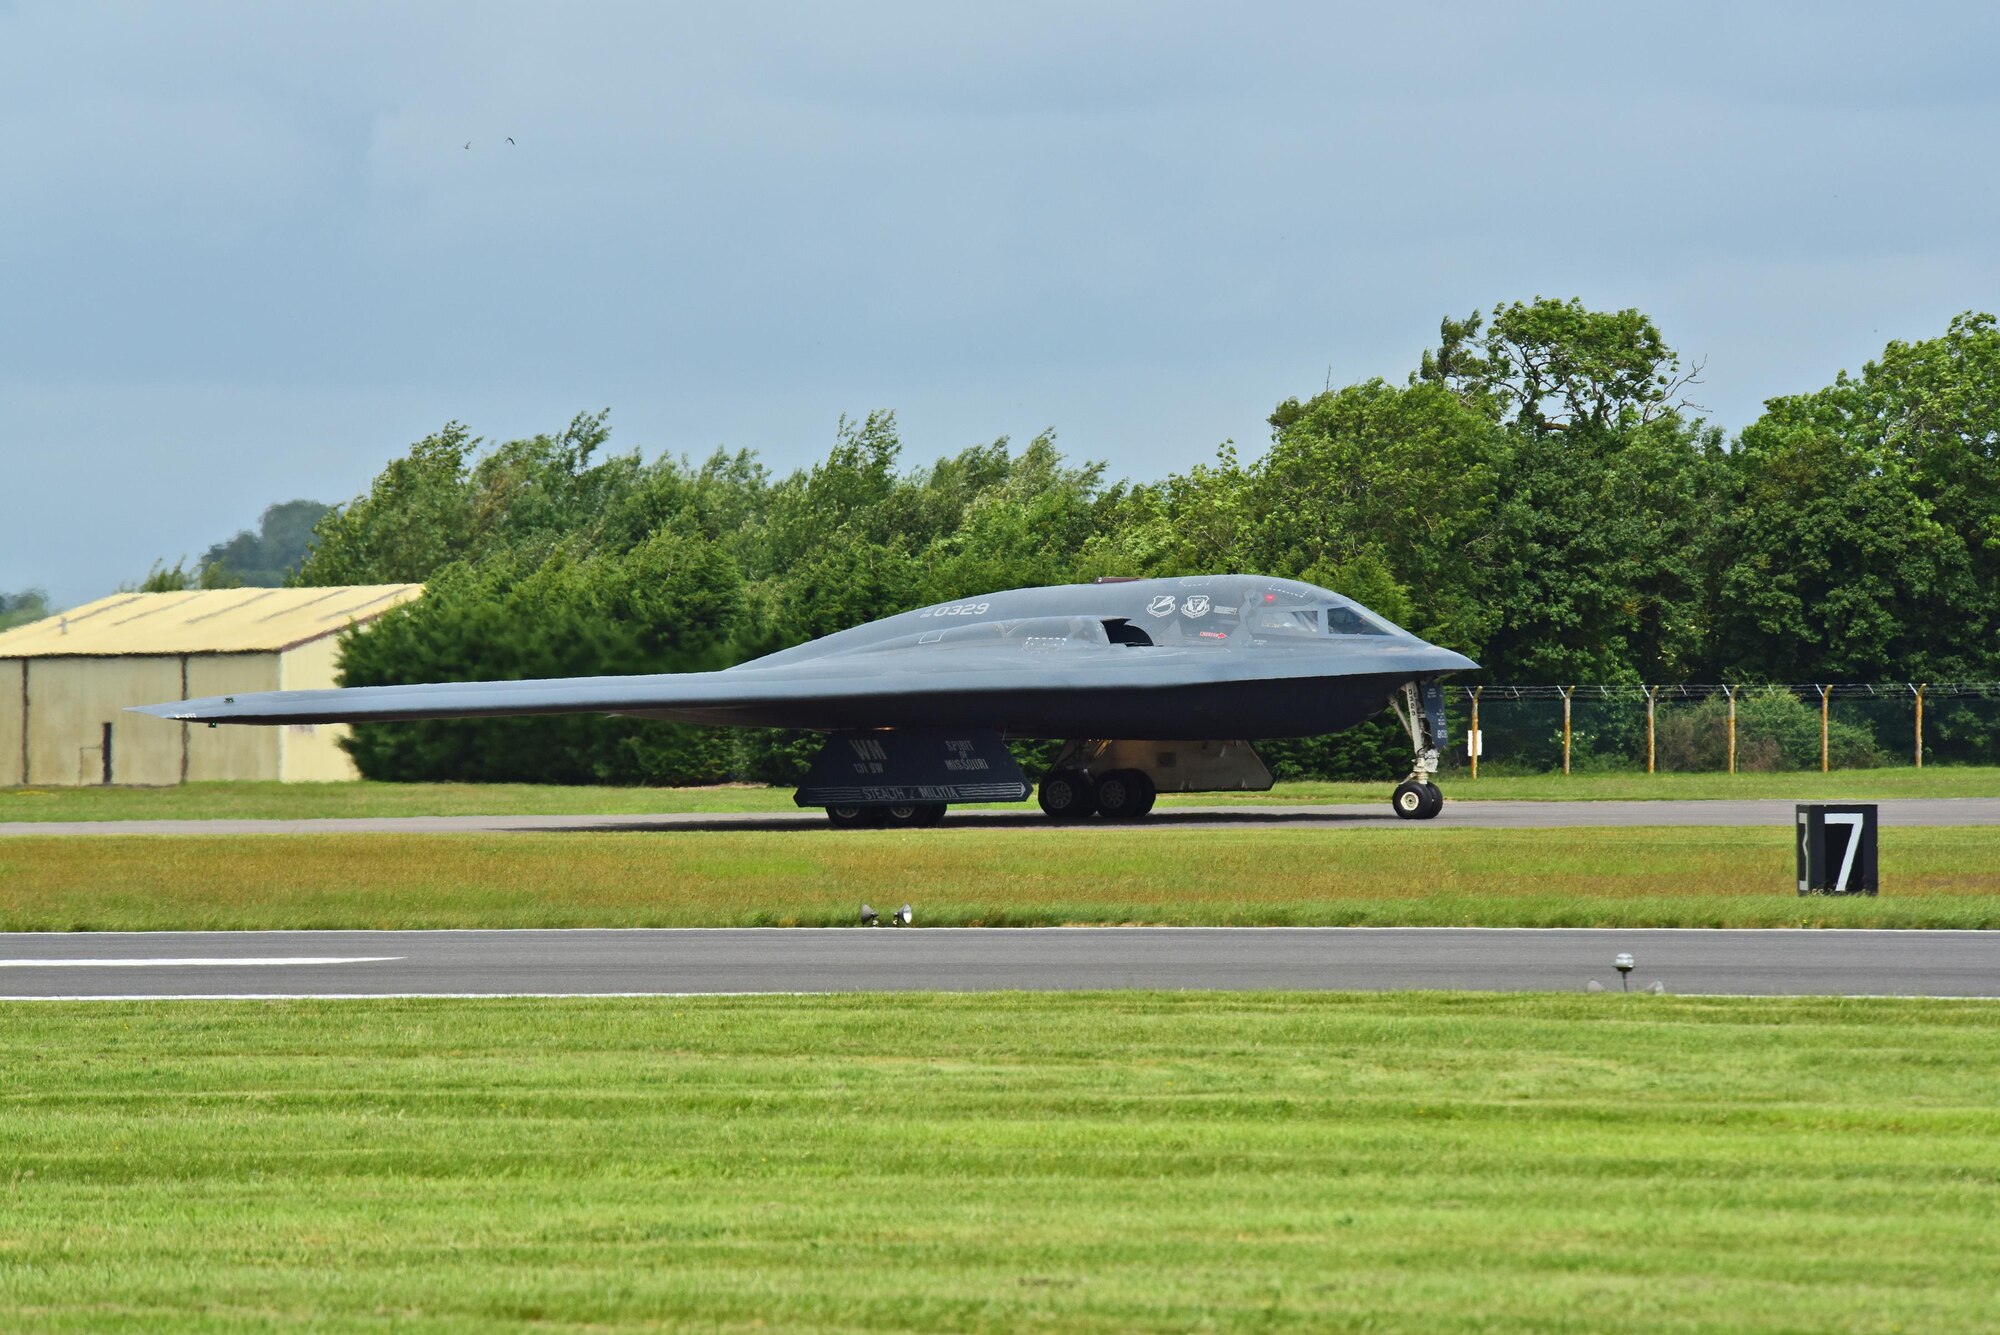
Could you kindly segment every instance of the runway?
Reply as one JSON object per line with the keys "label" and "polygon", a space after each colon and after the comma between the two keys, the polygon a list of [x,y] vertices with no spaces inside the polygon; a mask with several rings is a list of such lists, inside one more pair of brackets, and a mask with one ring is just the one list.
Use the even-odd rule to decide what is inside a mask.
{"label": "runway", "polygon": [[[1099,823],[1054,825],[1031,804],[1011,809],[953,810],[941,828],[1042,830],[1091,828],[1206,829],[1241,827],[1318,828],[1452,829],[1672,826],[1791,826],[1797,804],[1787,799],[1746,800],[1571,801],[1449,801],[1434,821],[1407,821],[1397,818],[1386,803],[1303,805],[1168,806],[1129,826],[1111,827]],[[817,809],[791,812],[535,816],[443,816],[282,820],[151,820],[0,823],[0,836],[190,835],[440,833],[525,834],[559,832],[774,831],[817,830],[838,838]],[[2000,825],[2000,798],[1881,799],[1878,814],[1883,826]]]}
{"label": "runway", "polygon": [[1207,989],[1580,991],[1593,979],[1612,992],[1621,988],[1612,960],[1621,950],[1634,955],[1633,992],[1659,982],[1671,993],[2000,997],[2000,932],[1833,930],[1334,928],[1147,928],[927,929],[913,928],[117,933],[0,933],[0,1000],[236,997],[551,996],[1105,989]]}

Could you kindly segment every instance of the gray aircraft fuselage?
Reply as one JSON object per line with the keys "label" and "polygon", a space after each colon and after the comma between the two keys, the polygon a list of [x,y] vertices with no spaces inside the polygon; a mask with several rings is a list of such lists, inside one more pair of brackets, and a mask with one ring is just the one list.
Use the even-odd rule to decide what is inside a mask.
{"label": "gray aircraft fuselage", "polygon": [[1403,684],[1478,667],[1469,659],[1396,628],[1339,594],[1299,582],[1246,575],[1219,575],[1018,589],[939,604],[881,619],[717,672],[269,692],[143,706],[141,712],[190,722],[267,724],[599,712],[710,725],[796,728],[832,732],[884,728],[982,728],[1019,738],[1226,739],[1312,735],[1344,730],[1379,710]]}

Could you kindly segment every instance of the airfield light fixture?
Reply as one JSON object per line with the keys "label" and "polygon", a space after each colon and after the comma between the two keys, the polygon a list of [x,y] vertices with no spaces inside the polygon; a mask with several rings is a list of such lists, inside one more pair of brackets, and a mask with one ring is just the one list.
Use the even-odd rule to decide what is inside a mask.
{"label": "airfield light fixture", "polygon": [[862,925],[871,927],[879,925],[879,914],[865,902],[860,907],[860,921]]}
{"label": "airfield light fixture", "polygon": [[1624,990],[1629,992],[1629,976],[1635,965],[1634,956],[1628,952],[1621,952],[1614,958],[1614,966],[1618,971],[1621,977],[1621,984]]}
{"label": "airfield light fixture", "polygon": [[913,920],[912,906],[906,902],[894,915],[894,921],[899,926],[910,926]]}

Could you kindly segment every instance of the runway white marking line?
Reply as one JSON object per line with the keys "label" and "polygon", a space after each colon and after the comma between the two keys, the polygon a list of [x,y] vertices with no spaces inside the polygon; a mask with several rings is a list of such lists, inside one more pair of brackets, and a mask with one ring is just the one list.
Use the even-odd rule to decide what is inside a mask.
{"label": "runway white marking line", "polygon": [[0,968],[95,968],[174,967],[310,966],[341,965],[396,961],[407,957],[191,957],[187,958],[146,958],[0,959]]}
{"label": "runway white marking line", "polygon": [[[457,1000],[750,999],[776,997],[892,997],[899,1000],[929,996],[965,997],[976,993],[932,989],[924,992],[872,990],[818,991],[630,992],[397,992],[375,993],[283,993],[0,995],[0,1004],[61,1002],[316,1001]],[[2000,997],[1973,995],[1902,993],[1720,993],[1687,992],[1666,994],[1685,998],[1784,1001],[1844,1000],[1881,1000],[1974,1003],[1989,1007],[2000,1005]],[[1531,990],[1465,989],[1461,991],[1490,996],[1547,996],[1572,994],[1575,988]],[[1154,991],[1203,992],[1218,997],[1241,995],[1236,989],[1141,989]],[[1328,994],[1349,996],[1382,995],[1423,989],[1371,989]],[[1062,995],[1058,991],[1035,995]]]}

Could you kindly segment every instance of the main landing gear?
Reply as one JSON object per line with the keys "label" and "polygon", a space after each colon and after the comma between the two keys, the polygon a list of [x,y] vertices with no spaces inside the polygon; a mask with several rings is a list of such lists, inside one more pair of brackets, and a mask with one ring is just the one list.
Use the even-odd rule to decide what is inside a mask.
{"label": "main landing gear", "polygon": [[1135,821],[1150,813],[1160,792],[1268,791],[1273,775],[1246,740],[1072,739],[1063,745],[1040,784],[1038,799],[1043,812],[1057,821],[1076,821],[1096,815],[1110,821]]}
{"label": "main landing gear", "polygon": [[883,806],[831,805],[825,808],[830,823],[837,828],[922,828],[938,825],[946,814],[947,803],[909,803]]}
{"label": "main landing gear", "polygon": [[1151,812],[1156,798],[1156,786],[1150,777],[1136,769],[1112,770],[1093,780],[1081,770],[1061,768],[1053,770],[1042,779],[1037,800],[1044,813],[1057,820],[1076,820],[1099,814],[1110,820],[1136,820]]}
{"label": "main landing gear", "polygon": [[1391,696],[1390,706],[1409,733],[1414,754],[1411,773],[1392,793],[1392,807],[1399,818],[1421,820],[1436,817],[1443,805],[1443,793],[1431,779],[1438,769],[1440,752],[1445,742],[1445,729],[1442,687],[1436,679],[1406,682],[1401,689],[1401,700]]}

